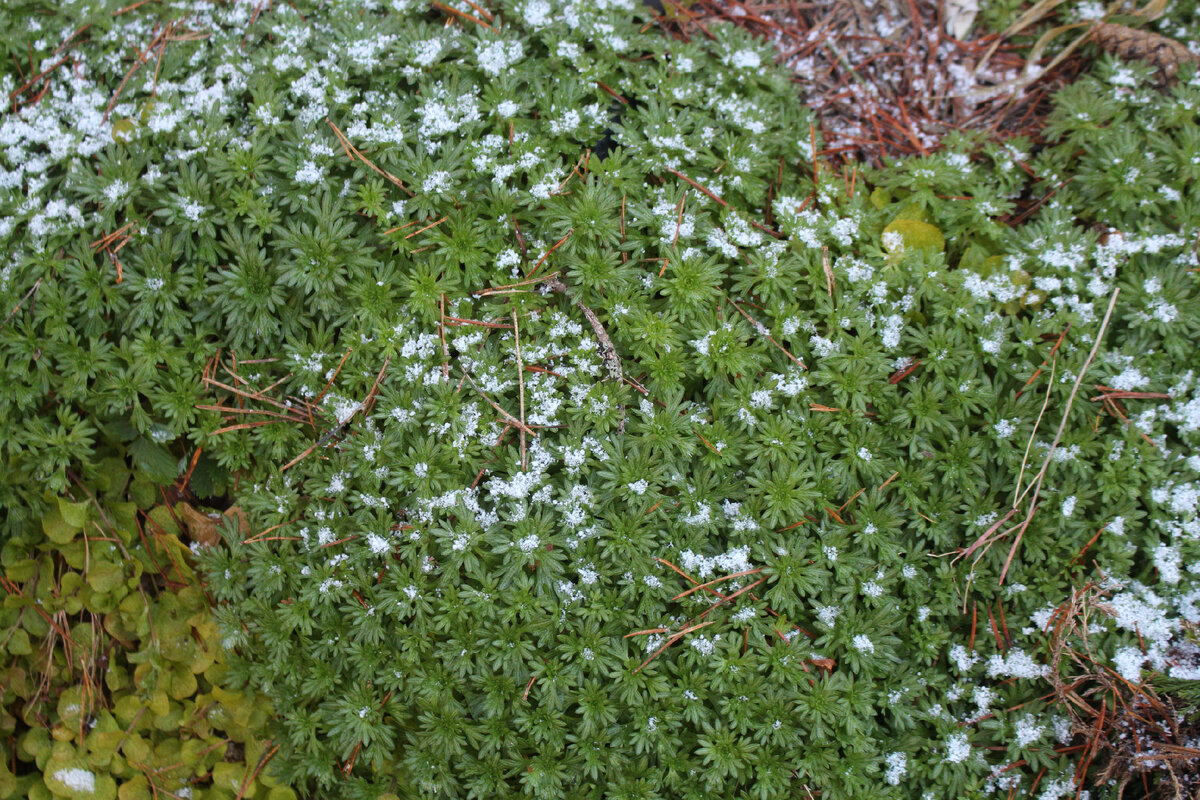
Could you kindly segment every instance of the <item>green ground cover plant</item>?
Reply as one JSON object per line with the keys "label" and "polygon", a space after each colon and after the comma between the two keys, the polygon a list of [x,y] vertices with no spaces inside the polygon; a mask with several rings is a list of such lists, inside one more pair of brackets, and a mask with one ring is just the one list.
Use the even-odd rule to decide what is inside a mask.
{"label": "green ground cover plant", "polygon": [[[960,137],[944,152],[870,172],[835,172],[815,156],[823,145],[766,45],[724,25],[687,44],[664,38],[632,2],[433,6],[398,2],[173,7],[5,8],[10,56],[34,36],[35,64],[0,79],[16,108],[0,122],[2,301],[0,415],[7,568],[46,544],[59,492],[76,502],[110,470],[130,472],[128,489],[153,504],[153,484],[185,480],[201,498],[230,493],[249,515],[251,534],[226,524],[220,545],[195,548],[228,659],[220,691],[262,693],[278,714],[277,750],[264,773],[309,797],[781,797],[1091,796],[1194,779],[1196,738],[1185,688],[1200,675],[1200,496],[1197,257],[1200,81],[1189,66],[1165,89],[1146,68],[1109,59],[1058,97],[1043,143]],[[1156,682],[1179,703],[1171,731],[1111,727]],[[1159,743],[1160,760],[1104,752],[1096,763],[1125,765],[1088,790],[1080,782],[1100,750],[1096,730]],[[1064,694],[1083,664],[1091,677],[1087,717]]]}
{"label": "green ground cover plant", "polygon": [[12,540],[3,547],[5,601],[0,616],[5,663],[1,672],[4,690],[0,718],[0,797],[36,800],[148,800],[155,797],[223,798],[248,797],[294,800],[296,793],[255,768],[270,755],[270,710],[263,697],[223,688],[227,657],[207,599],[191,565],[173,513],[164,504],[143,508],[121,499],[128,476],[111,475],[97,500],[74,503],[49,496],[50,510],[42,520],[44,540],[34,548]]}

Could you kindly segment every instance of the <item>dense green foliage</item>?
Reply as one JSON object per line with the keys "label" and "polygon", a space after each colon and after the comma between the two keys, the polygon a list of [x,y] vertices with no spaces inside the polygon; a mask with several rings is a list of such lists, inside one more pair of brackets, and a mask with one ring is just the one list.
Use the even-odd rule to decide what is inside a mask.
{"label": "dense green foliage", "polygon": [[[25,108],[3,122],[0,308],[19,308],[0,330],[0,499],[16,549],[37,541],[47,489],[77,493],[121,459],[142,487],[188,469],[200,495],[219,494],[233,480],[254,528],[199,552],[230,660],[226,686],[266,694],[280,717],[275,775],[319,797],[779,797],[964,797],[1037,788],[1039,798],[1074,794],[1077,730],[1044,696],[1051,666],[1045,627],[1077,586],[1098,579],[1111,611],[1089,642],[1097,658],[1125,675],[1200,676],[1186,628],[1199,622],[1200,388],[1192,343],[1200,329],[1197,245],[1200,82],[1191,72],[1162,92],[1140,67],[1109,62],[1059,96],[1046,147],[960,138],[947,152],[852,178],[811,162],[820,145],[767,47],[719,25],[712,40],[666,41],[630,2],[503,4],[489,28],[402,1],[310,7],[201,6],[153,51],[171,11],[151,3],[135,15],[61,16],[36,47],[48,68],[55,44],[87,21],[94,30],[54,92],[34,103],[11,71],[0,80]],[[132,40],[153,53],[102,120],[110,93],[134,64],[115,45]],[[615,150],[588,155],[611,123]]]}
{"label": "dense green foliage", "polygon": [[7,655],[0,676],[4,689],[0,715],[0,798],[95,800],[140,800],[168,796],[232,800],[244,786],[246,797],[294,800],[295,792],[269,777],[252,774],[268,749],[270,712],[262,697],[222,688],[226,657],[220,636],[171,512],[163,505],[143,509],[123,500],[129,476],[114,469],[103,476],[100,498],[73,503],[51,497],[50,510],[42,521],[44,540],[34,548],[10,541],[2,550],[6,595],[0,615],[0,649]]}

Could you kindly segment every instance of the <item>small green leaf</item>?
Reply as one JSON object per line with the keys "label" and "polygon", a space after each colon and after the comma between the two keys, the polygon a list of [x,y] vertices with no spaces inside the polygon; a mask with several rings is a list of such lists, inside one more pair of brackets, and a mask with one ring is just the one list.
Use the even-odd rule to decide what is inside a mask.
{"label": "small green leaf", "polygon": [[121,746],[121,752],[132,762],[144,762],[150,758],[151,754],[151,747],[147,740],[138,734],[131,734],[124,742]]}
{"label": "small green leaf", "polygon": [[91,771],[88,762],[78,754],[72,746],[66,743],[59,743],[54,749],[43,770],[43,780],[46,786],[54,796],[71,800],[113,800],[116,796],[116,783],[107,773]]}
{"label": "small green leaf", "polygon": [[136,125],[131,119],[126,118],[122,118],[114,122],[112,128],[112,137],[114,141],[123,143],[128,141],[131,132],[135,129]]}
{"label": "small green leaf", "polygon": [[114,705],[113,712],[119,724],[127,727],[133,724],[133,720],[137,719],[144,706],[143,702],[136,696],[131,694],[127,694],[120,697]]}
{"label": "small green leaf", "polygon": [[23,583],[31,579],[37,572],[38,563],[35,559],[29,558],[25,558],[20,560],[14,561],[11,565],[7,565],[5,569],[5,576],[15,583]]}
{"label": "small green leaf", "polygon": [[58,547],[57,552],[72,569],[82,571],[88,563],[90,554],[90,546],[85,547],[85,543],[81,537]]}
{"label": "small green leaf", "polygon": [[18,779],[9,769],[5,760],[0,759],[0,798],[6,799],[15,796],[18,790]]}
{"label": "small green leaf", "polygon": [[17,628],[12,633],[7,646],[8,653],[15,656],[30,655],[32,651],[28,635],[23,629]]}
{"label": "small green leaf", "polygon": [[173,535],[178,535],[180,530],[170,509],[164,505],[158,505],[151,509],[147,515],[153,523],[155,523],[164,531]]}
{"label": "small green leaf", "polygon": [[57,544],[65,544],[73,539],[80,529],[79,525],[72,525],[65,519],[57,506],[52,506],[46,513],[42,520],[43,531],[50,540]]}
{"label": "small green leaf", "polygon": [[57,706],[58,722],[68,728],[77,727],[83,711],[80,686],[72,686],[63,691],[59,698]]}
{"label": "small green leaf", "polygon": [[49,731],[42,727],[29,729],[19,740],[19,751],[36,761],[52,746]]}
{"label": "small green leaf", "polygon": [[[247,777],[245,765],[239,763],[221,762],[214,766],[212,774],[213,786],[237,793],[241,787],[243,778]],[[251,797],[256,787],[254,783],[250,783],[242,797]]]}
{"label": "small green leaf", "polygon": [[182,700],[195,694],[198,687],[197,681],[188,664],[174,666],[170,674],[169,695],[176,700]]}
{"label": "small green leaf", "polygon": [[165,691],[159,690],[152,694],[148,707],[149,713],[155,717],[163,717],[168,713],[170,706],[170,699]]}
{"label": "small green leaf", "polygon": [[198,498],[209,498],[216,497],[224,493],[230,477],[229,472],[221,466],[205,452],[197,461],[188,485]]}
{"label": "small green leaf", "polygon": [[94,766],[107,767],[111,760],[112,756],[124,738],[124,732],[119,730],[96,733],[90,737],[89,760]]}
{"label": "small green leaf", "polygon": [[[937,252],[943,252],[945,244],[944,237],[940,229],[930,224],[913,219],[897,218],[884,229],[883,234],[884,248],[890,253],[895,254],[912,249],[922,249]],[[889,234],[897,234],[901,237],[898,244]]]}
{"label": "small green leaf", "polygon": [[177,477],[179,470],[178,460],[172,456],[166,447],[143,436],[134,440],[131,444],[129,450],[136,467],[144,473],[150,480],[161,484],[170,482]]}
{"label": "small green leaf", "polygon": [[81,528],[86,524],[89,508],[88,503],[72,503],[61,497],[58,500],[58,506],[61,514],[66,523],[76,528]]}
{"label": "small green leaf", "polygon": [[99,594],[107,594],[117,587],[125,578],[125,573],[122,565],[103,560],[97,560],[90,565],[86,575],[88,584]]}
{"label": "small green leaf", "polygon": [[923,205],[917,202],[911,202],[902,207],[896,215],[894,219],[902,219],[923,222],[928,222],[928,211]]}
{"label": "small green leaf", "polygon": [[118,794],[119,800],[152,800],[153,796],[149,785],[144,775],[138,774],[129,780],[123,783],[120,788]]}
{"label": "small green leaf", "polygon": [[130,483],[129,494],[139,509],[147,509],[153,506],[158,500],[158,493],[153,483],[143,478],[136,478]]}

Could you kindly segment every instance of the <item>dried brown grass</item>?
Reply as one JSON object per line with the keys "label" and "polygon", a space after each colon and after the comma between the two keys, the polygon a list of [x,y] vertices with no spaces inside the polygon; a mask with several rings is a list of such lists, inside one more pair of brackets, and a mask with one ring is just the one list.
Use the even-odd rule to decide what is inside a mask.
{"label": "dried brown grass", "polygon": [[[1127,790],[1140,797],[1176,800],[1195,800],[1200,797],[1200,750],[1193,746],[1200,738],[1200,719],[1186,715],[1190,703],[1155,686],[1154,675],[1143,681],[1131,682],[1096,658],[1088,636],[1096,615],[1111,616],[1114,610],[1105,602],[1109,592],[1090,582],[1057,608],[1049,620],[1052,699],[1071,721],[1071,732],[1083,740],[1075,777],[1076,786],[1116,784],[1116,797],[1123,797]],[[1181,654],[1168,653],[1168,659]]]}

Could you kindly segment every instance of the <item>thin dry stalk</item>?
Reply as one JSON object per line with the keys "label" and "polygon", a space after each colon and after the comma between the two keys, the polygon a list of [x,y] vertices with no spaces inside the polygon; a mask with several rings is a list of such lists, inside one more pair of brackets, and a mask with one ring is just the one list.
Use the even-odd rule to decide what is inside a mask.
{"label": "thin dry stalk", "polygon": [[367,158],[351,144],[348,138],[327,116],[325,120],[331,128],[343,149],[351,160],[359,160],[369,168],[398,187],[410,197],[414,196],[413,192],[408,189],[400,179],[379,167]]}
{"label": "thin dry stalk", "polygon": [[1035,504],[1054,452],[1060,441],[1076,396],[1088,369],[1095,358],[1101,345],[1117,300],[1119,296],[1120,289],[1116,288],[1113,292],[1104,317],[1090,352],[1074,382],[1060,423],[1042,466],[1030,487],[1020,496],[1013,506],[1018,505],[1025,495],[1032,489],[1034,493],[1031,504]]}
{"label": "thin dry stalk", "polygon": [[1027,443],[1014,492],[1013,507],[1017,506],[1021,494],[1020,490],[1028,460],[1034,441],[1047,407],[1053,387],[1057,360],[1052,360],[1050,377],[1048,381],[1043,404],[1035,421],[1035,425]]}
{"label": "thin dry stalk", "polygon": [[[609,377],[614,380],[621,381],[623,376],[621,361],[616,349],[605,328],[594,311],[580,301],[574,300],[576,307],[580,309],[596,337],[598,341],[598,350]],[[568,287],[561,280],[555,279],[547,281],[547,287],[553,292],[563,294],[572,299]]]}
{"label": "thin dry stalk", "polygon": [[515,354],[517,367],[519,388],[519,410],[521,425],[519,429],[522,471],[527,468],[527,457],[525,432],[528,428],[525,423],[525,397],[523,376],[524,372],[520,348],[519,323],[517,312],[514,307],[512,313],[515,347]]}
{"label": "thin dry stalk", "polygon": [[480,395],[487,402],[499,413],[503,416],[508,424],[516,428],[523,433],[527,433],[532,436],[537,436],[536,431],[530,428],[521,420],[515,417],[498,405],[489,397],[482,390],[467,371],[463,369],[463,374],[466,379]]}

